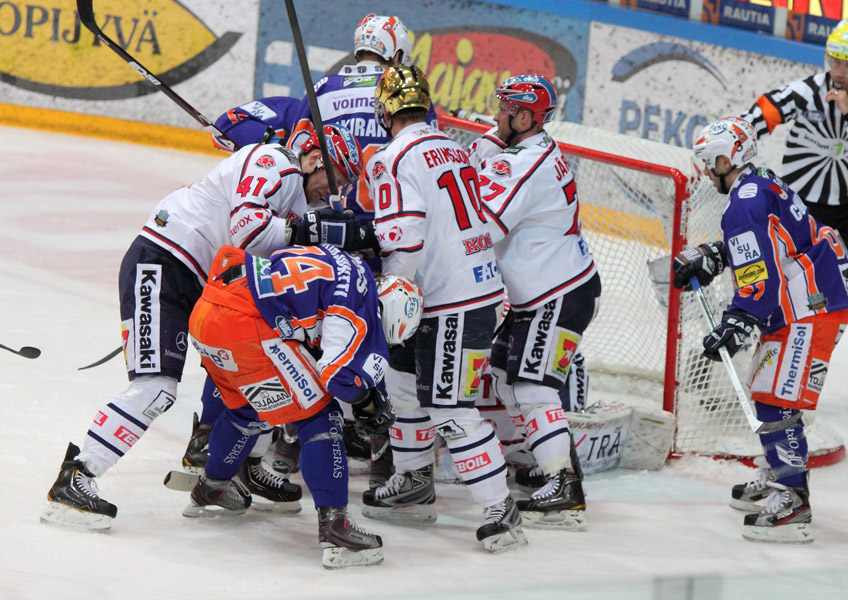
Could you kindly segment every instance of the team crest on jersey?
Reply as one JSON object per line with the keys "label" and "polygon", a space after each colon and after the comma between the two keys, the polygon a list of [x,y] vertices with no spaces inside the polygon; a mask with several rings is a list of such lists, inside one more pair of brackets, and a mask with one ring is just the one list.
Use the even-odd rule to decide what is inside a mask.
{"label": "team crest on jersey", "polygon": [[377,161],[374,166],[372,173],[372,177],[376,179],[380,177],[383,174],[387,172],[385,165],[381,162]]}
{"label": "team crest on jersey", "polygon": [[258,166],[267,169],[274,167],[276,163],[272,157],[268,155],[263,155],[258,158],[255,163],[257,167]]}
{"label": "team crest on jersey", "polygon": [[160,227],[164,227],[167,225],[167,221],[169,217],[169,213],[165,210],[160,210],[154,218],[155,224]]}
{"label": "team crest on jersey", "polygon": [[502,160],[495,160],[491,165],[492,172],[498,175],[508,176],[511,175],[511,167],[508,161]]}
{"label": "team crest on jersey", "polygon": [[282,339],[288,339],[294,336],[294,329],[290,323],[288,319],[281,315],[278,315],[275,320],[275,325]]}

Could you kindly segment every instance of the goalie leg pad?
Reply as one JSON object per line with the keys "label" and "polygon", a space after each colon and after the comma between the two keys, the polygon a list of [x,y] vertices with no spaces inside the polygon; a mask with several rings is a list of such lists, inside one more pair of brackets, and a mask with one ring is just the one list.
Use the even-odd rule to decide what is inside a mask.
{"label": "goalie leg pad", "polygon": [[477,409],[430,409],[430,415],[438,432],[445,441],[460,477],[477,503],[484,508],[496,504],[510,494],[506,482],[506,466],[499,442],[490,423],[482,419]]}
{"label": "goalie leg pad", "polygon": [[176,397],[177,379],[160,375],[137,377],[131,381],[130,386],[118,395],[109,403],[100,408],[87,434],[82,451],[79,457],[94,476],[100,476],[116,463],[138,440],[146,431],[153,420],[173,406]]}

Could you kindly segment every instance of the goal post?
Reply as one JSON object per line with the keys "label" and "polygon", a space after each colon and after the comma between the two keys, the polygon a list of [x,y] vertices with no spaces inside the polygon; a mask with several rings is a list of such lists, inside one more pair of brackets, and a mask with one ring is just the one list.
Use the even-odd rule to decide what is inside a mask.
{"label": "goal post", "polygon": [[[602,292],[598,315],[586,331],[581,345],[590,375],[590,404],[594,390],[602,397],[640,403],[647,407],[664,409],[675,414],[677,426],[672,452],[676,455],[691,453],[749,461],[762,453],[758,437],[751,431],[723,366],[703,358],[701,341],[709,330],[695,294],[683,293],[670,285],[672,257],[687,247],[720,238],[720,219],[726,201],[694,166],[690,150],[566,122],[551,122],[544,128],[558,143],[572,167],[577,185],[582,230],[601,274]],[[811,467],[840,461],[846,453],[840,435],[815,419],[815,413],[804,413]],[[465,148],[491,126],[445,115],[439,118],[440,127]],[[733,297],[731,276],[726,272],[704,290],[715,313],[720,313]],[[738,372],[745,373],[757,339],[754,335],[751,343],[733,358]]]}

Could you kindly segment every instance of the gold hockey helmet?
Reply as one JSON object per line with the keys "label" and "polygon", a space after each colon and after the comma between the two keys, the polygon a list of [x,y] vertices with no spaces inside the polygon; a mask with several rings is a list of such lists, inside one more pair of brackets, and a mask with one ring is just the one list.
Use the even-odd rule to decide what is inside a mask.
{"label": "gold hockey helmet", "polygon": [[383,74],[375,90],[375,113],[379,124],[388,131],[383,119],[384,115],[393,115],[402,110],[412,108],[422,108],[429,111],[430,105],[430,87],[422,71],[416,66],[398,65],[387,69]]}
{"label": "gold hockey helmet", "polygon": [[826,47],[826,55],[841,60],[848,60],[848,18],[840,21],[827,38]]}

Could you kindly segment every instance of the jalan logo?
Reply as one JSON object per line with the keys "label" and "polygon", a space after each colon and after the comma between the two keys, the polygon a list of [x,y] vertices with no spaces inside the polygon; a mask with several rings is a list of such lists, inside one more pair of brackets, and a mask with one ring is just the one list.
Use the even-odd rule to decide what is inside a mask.
{"label": "jalan logo", "polygon": [[[42,0],[36,3],[21,4],[0,1],[0,55],[5,59],[0,65],[0,81],[29,91],[67,98],[106,100],[132,98],[156,92],[156,87],[143,79],[82,25],[73,0]],[[95,21],[106,35],[170,87],[194,76],[215,62],[231,48],[242,34],[227,31],[219,38],[197,17],[175,0],[152,0],[142,3],[133,3],[105,0],[94,3]]]}

